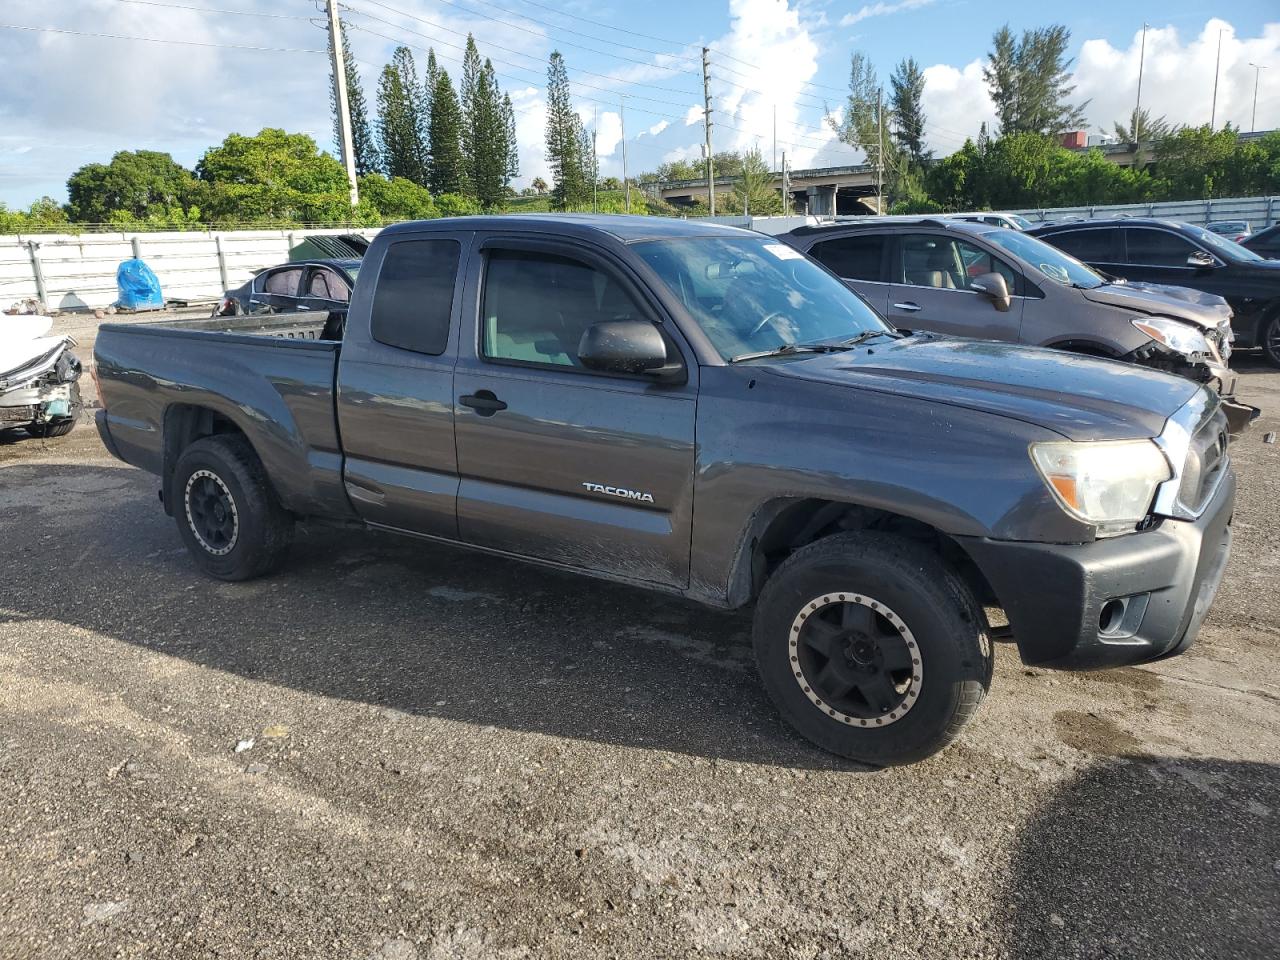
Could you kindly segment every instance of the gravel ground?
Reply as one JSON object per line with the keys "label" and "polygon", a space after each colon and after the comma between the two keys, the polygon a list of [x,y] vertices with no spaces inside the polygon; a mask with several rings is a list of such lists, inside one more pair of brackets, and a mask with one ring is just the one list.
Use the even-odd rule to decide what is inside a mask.
{"label": "gravel ground", "polygon": [[[1261,441],[1279,422],[1272,412],[1233,450],[1241,482],[1235,553],[1218,601],[1192,653],[1151,667],[1081,675],[1028,670],[1002,646],[991,696],[954,747],[922,764],[877,773],[855,769],[809,747],[784,728],[753,675],[746,617],[497,560],[362,532],[303,530],[285,573],[246,585],[219,584],[197,574],[156,501],[154,479],[110,459],[88,426],[54,442],[0,436],[0,958],[450,958],[596,957],[911,958],[1274,958],[1280,927],[1280,554],[1277,550],[1280,448]],[[1280,412],[1280,374],[1241,356],[1243,396]]]}

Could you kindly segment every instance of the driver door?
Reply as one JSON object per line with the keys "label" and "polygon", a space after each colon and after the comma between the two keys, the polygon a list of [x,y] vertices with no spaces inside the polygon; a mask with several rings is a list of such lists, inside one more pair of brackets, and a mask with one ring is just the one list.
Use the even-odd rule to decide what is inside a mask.
{"label": "driver door", "polygon": [[[464,331],[454,382],[456,446],[459,472],[458,525],[463,542],[599,573],[674,586],[687,585],[693,501],[696,366],[637,282],[617,262],[572,244],[520,237],[491,239],[473,261],[465,310],[472,326]],[[576,354],[583,333],[594,321],[645,318],[658,323],[667,341],[669,361],[684,363],[685,382],[659,383],[651,377],[598,372],[583,367]]]}

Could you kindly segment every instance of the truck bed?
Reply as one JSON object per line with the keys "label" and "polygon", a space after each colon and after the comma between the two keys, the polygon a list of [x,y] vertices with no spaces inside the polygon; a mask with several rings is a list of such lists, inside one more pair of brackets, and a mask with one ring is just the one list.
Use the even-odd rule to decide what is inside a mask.
{"label": "truck bed", "polygon": [[184,412],[199,407],[237,427],[248,438],[272,478],[281,502],[300,515],[329,514],[347,502],[342,483],[342,459],[336,424],[334,388],[339,342],[319,339],[325,316],[269,315],[101,325],[96,343],[97,375],[104,410],[97,416],[104,442],[125,460],[162,477],[174,466],[165,462],[166,431],[176,430]]}

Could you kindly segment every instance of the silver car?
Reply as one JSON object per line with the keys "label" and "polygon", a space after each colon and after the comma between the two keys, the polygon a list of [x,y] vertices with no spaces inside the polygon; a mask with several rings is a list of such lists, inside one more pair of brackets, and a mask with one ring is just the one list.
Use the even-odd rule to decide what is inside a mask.
{"label": "silver car", "polygon": [[[1123,282],[1103,275],[1047,243],[1016,230],[943,217],[879,218],[797,229],[779,238],[830,268],[897,328],[1042,346],[1140,364],[1180,375],[1212,387],[1224,398],[1234,397],[1236,376],[1228,367],[1232,338],[1230,308],[1222,298],[1185,288]],[[1233,425],[1242,428],[1256,413],[1244,407]]]}

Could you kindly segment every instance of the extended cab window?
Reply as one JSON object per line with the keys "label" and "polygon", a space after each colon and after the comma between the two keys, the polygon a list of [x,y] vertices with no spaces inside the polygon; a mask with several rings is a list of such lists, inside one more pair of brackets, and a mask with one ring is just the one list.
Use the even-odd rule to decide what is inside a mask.
{"label": "extended cab window", "polygon": [[1190,254],[1199,249],[1189,241],[1173,233],[1155,229],[1127,228],[1125,232],[1127,245],[1127,263],[1141,265],[1171,267],[1185,267]]}
{"label": "extended cab window", "polygon": [[386,253],[376,285],[372,310],[371,331],[373,339],[384,344],[434,356],[442,354],[447,347],[455,284],[460,255],[460,245],[455,240],[410,240],[393,243]]}
{"label": "extended cab window", "polygon": [[965,241],[942,235],[905,235],[900,244],[899,282],[911,285],[946,289],[967,290],[969,280],[987,273],[997,272],[1003,275],[1010,291],[1017,293],[1018,275],[1011,267],[982,248]]}
{"label": "extended cab window", "polygon": [[489,359],[582,368],[577,354],[584,331],[599,320],[642,319],[646,316],[613,277],[579,260],[548,254],[497,249],[489,253],[484,285],[482,353]]}
{"label": "extended cab window", "polygon": [[886,238],[882,235],[857,235],[833,238],[816,243],[809,251],[810,255],[842,278],[869,281],[881,281],[881,267]]}

